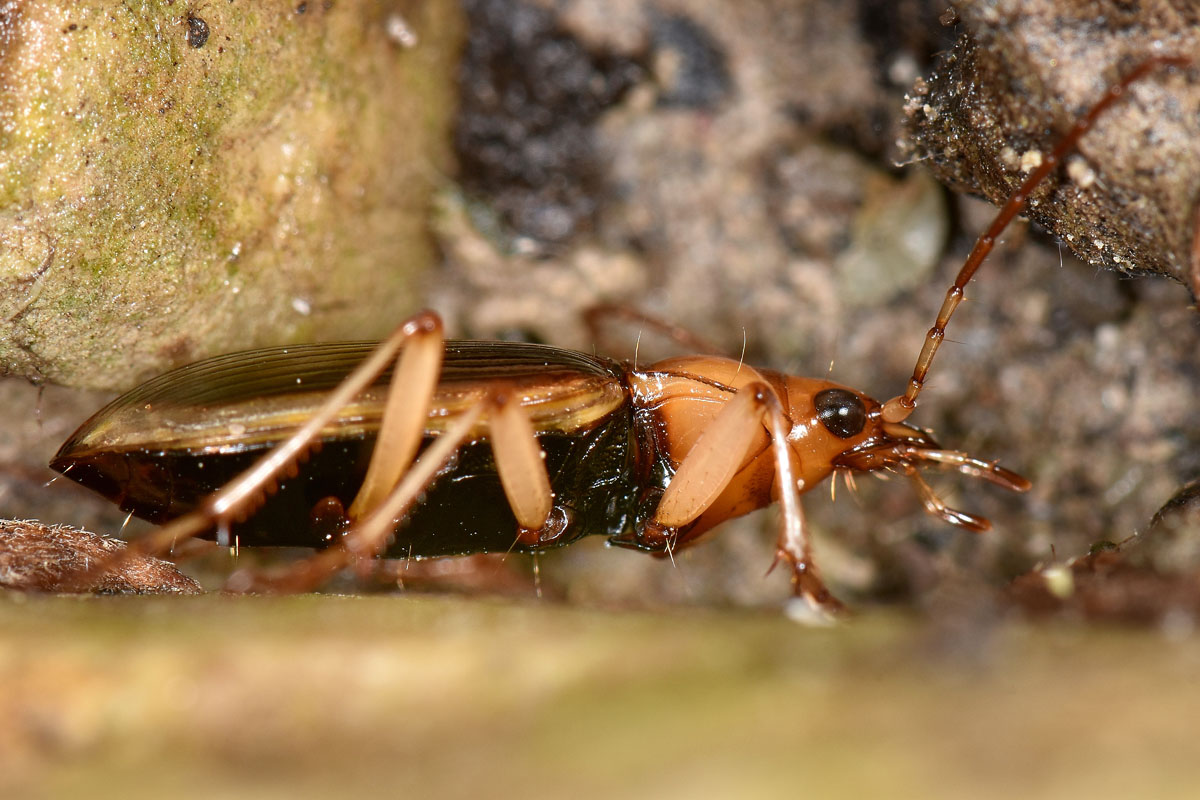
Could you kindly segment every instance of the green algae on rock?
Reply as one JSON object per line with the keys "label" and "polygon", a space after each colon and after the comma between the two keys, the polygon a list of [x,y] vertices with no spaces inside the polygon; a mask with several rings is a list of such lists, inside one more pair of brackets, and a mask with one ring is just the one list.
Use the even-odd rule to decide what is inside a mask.
{"label": "green algae on rock", "polygon": [[141,377],[208,354],[275,342],[379,335],[414,307],[416,277],[431,257],[424,223],[432,185],[449,160],[448,128],[453,106],[453,71],[462,25],[457,2],[397,0],[361,4],[225,2],[196,5],[165,0],[128,5],[99,2],[59,3],[28,0],[0,13],[0,371],[93,388],[123,388]]}

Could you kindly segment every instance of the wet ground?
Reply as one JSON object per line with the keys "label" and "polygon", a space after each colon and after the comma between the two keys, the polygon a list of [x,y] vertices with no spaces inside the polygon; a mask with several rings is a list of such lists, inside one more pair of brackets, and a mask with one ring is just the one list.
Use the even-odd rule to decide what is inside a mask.
{"label": "wet ground", "polygon": [[8,797],[319,797],[335,791],[356,796],[629,797],[776,797],[799,790],[825,797],[1129,797],[1190,797],[1199,777],[1192,726],[1200,701],[1194,677],[1200,665],[1200,643],[1185,630],[1128,630],[1014,623],[953,631],[906,615],[869,613],[836,630],[803,629],[774,614],[708,611],[620,613],[599,609],[454,598],[291,597],[287,598],[45,598],[0,604],[5,646],[0,652],[0,779]]}

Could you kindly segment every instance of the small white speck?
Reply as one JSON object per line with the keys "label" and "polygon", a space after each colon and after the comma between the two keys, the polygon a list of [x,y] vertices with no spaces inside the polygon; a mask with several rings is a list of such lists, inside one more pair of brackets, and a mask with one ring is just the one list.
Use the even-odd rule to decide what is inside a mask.
{"label": "small white speck", "polygon": [[1056,597],[1063,599],[1069,598],[1074,593],[1074,585],[1073,574],[1069,568],[1061,565],[1056,565],[1042,569],[1042,577],[1048,590]]}
{"label": "small white speck", "polygon": [[311,313],[311,304],[303,298],[297,297],[292,299],[291,303],[293,310],[302,315],[306,316]]}
{"label": "small white speck", "polygon": [[540,252],[541,248],[540,244],[535,240],[530,237],[524,236],[516,236],[511,243],[514,253],[518,255],[535,255]]}
{"label": "small white speck", "polygon": [[830,627],[837,621],[828,610],[806,597],[794,597],[785,605],[785,615],[792,621],[808,627]]}
{"label": "small white speck", "polygon": [[1093,244],[1098,250],[1102,250],[1105,248],[1105,244],[1102,240],[1098,239],[1094,239]]}
{"label": "small white speck", "polygon": [[913,56],[909,54],[901,54],[892,60],[887,71],[889,81],[896,86],[905,87],[910,86],[919,78],[921,70]]}
{"label": "small white speck", "polygon": [[1101,407],[1110,412],[1118,412],[1124,410],[1127,405],[1128,395],[1121,390],[1114,387],[1109,387],[1102,390],[1100,394],[1100,401]]}
{"label": "small white speck", "polygon": [[397,13],[393,13],[386,19],[385,29],[388,36],[393,42],[403,48],[411,48],[417,45],[418,37],[403,17]]}
{"label": "small white speck", "polygon": [[1192,614],[1184,609],[1176,607],[1167,610],[1162,619],[1160,625],[1162,632],[1167,639],[1173,641],[1186,641],[1192,636],[1196,627],[1196,621]]}
{"label": "small white speck", "polygon": [[232,436],[242,436],[246,431],[245,425],[238,423],[234,423],[229,426],[229,431]]}
{"label": "small white speck", "polygon": [[1021,171],[1027,173],[1039,167],[1043,161],[1043,157],[1040,150],[1032,149],[1022,153],[1020,160],[1020,167]]}
{"label": "small white speck", "polygon": [[1070,160],[1067,166],[1067,171],[1068,175],[1075,184],[1083,189],[1087,189],[1095,182],[1096,178],[1095,171],[1082,159],[1076,158]]}
{"label": "small white speck", "polygon": [[1102,324],[1096,329],[1095,336],[1095,341],[1097,349],[1113,352],[1121,345],[1121,333],[1119,328],[1113,324]]}

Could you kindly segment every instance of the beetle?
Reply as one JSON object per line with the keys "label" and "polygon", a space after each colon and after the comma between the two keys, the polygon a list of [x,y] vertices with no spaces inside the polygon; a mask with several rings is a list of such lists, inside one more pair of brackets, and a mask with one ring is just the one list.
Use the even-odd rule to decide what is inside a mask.
{"label": "beetle", "polygon": [[[386,343],[337,343],[263,349],[209,359],[166,374],[113,401],[66,441],[51,467],[117,501],[123,509],[156,522],[191,518],[242,545],[327,546],[338,540],[351,551],[415,558],[513,550],[532,553],[601,533],[613,544],[666,555],[690,544],[719,523],[781,499],[784,509],[777,554],[791,566],[797,592],[818,607],[834,603],[813,567],[797,494],[817,485],[836,470],[898,470],[913,477],[931,514],[975,532],[988,529],[987,520],[945,506],[919,477],[917,466],[936,462],[1018,491],[1030,484],[1006,469],[939,446],[927,431],[883,418],[883,405],[858,391],[824,380],[790,376],[716,356],[683,356],[642,367],[537,344],[443,341],[440,318],[425,311],[405,323]],[[315,446],[303,469],[287,471],[280,453]],[[423,451],[418,466],[408,469],[415,452]],[[400,357],[394,369],[385,368],[395,351]]]}
{"label": "beetle", "polygon": [[599,533],[616,545],[663,555],[688,546],[723,521],[778,501],[782,508],[776,558],[789,566],[795,594],[821,612],[839,608],[813,562],[798,496],[836,472],[894,471],[910,476],[928,512],[965,530],[987,531],[988,520],[947,506],[920,477],[919,467],[935,463],[1019,492],[1030,488],[1028,480],[994,463],[940,447],[930,433],[907,423],[966,285],[1031,193],[1126,88],[1156,67],[1190,62],[1167,56],[1146,60],[1109,89],[1019,186],[975,244],[929,330],[905,392],[884,403],[827,380],[791,376],[716,356],[686,356],[640,366],[540,345],[444,341],[441,320],[430,311],[413,316],[382,343],[340,343],[264,349],[210,359],[166,374],[120,397],[89,420],[62,446],[51,467],[113,499],[125,510],[166,525],[128,552],[159,552],[180,538],[208,534],[223,542],[317,546],[325,549],[279,578],[243,573],[231,585],[240,589],[309,587],[361,556],[428,557],[494,551],[538,552]]}

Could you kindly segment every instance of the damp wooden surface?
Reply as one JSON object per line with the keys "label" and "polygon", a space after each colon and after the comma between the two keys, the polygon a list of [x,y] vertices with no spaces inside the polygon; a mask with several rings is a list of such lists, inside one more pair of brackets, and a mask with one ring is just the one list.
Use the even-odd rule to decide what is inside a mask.
{"label": "damp wooden surface", "polygon": [[1200,640],[1169,630],[1087,629],[996,622],[950,626],[889,613],[867,613],[836,629],[804,629],[775,614],[732,611],[616,613],[541,603],[434,597],[201,597],[168,599],[27,597],[2,596],[0,608],[0,787],[8,798],[100,797],[328,796],[467,796],[485,791],[493,797],[767,797],[801,787],[811,796],[972,797],[1186,797],[1200,777],[1191,725],[1200,709]]}

